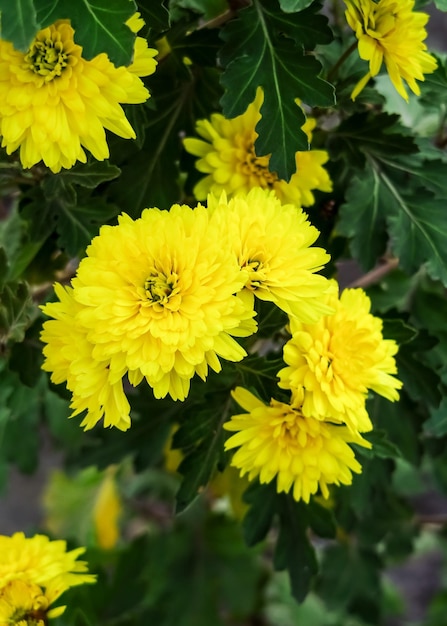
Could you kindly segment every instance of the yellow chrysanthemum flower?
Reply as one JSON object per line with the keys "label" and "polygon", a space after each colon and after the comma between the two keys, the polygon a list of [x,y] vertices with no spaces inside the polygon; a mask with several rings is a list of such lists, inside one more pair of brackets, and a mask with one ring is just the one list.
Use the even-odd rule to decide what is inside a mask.
{"label": "yellow chrysanthemum flower", "polygon": [[[277,175],[269,170],[270,156],[256,156],[254,145],[257,135],[255,128],[261,117],[260,109],[263,101],[263,91],[259,88],[254,102],[250,104],[245,113],[233,119],[227,119],[222,115],[217,113],[212,115],[210,120],[199,120],[196,126],[197,132],[203,139],[189,138],[184,139],[185,150],[201,158],[195,163],[198,170],[207,175],[194,186],[194,194],[198,200],[204,200],[209,192],[219,196],[224,190],[230,198],[236,193],[246,193],[255,186],[274,190],[277,196],[285,203],[293,203],[298,206],[311,206],[315,201],[312,191],[316,189],[327,192],[332,191],[332,183],[326,170],[322,167],[329,157],[326,151],[318,150],[300,151],[295,154],[296,170],[289,182],[279,179]],[[308,137],[310,143],[312,139],[312,131],[316,124],[316,120],[308,119],[303,127]]]}
{"label": "yellow chrysanthemum flower", "polygon": [[292,319],[290,324],[292,337],[284,347],[284,361],[288,365],[279,372],[279,386],[300,393],[304,390],[303,415],[321,420],[329,420],[346,424],[350,429],[362,432],[371,430],[372,424],[364,406],[369,388],[391,401],[397,400],[402,383],[392,375],[397,372],[394,356],[399,348],[395,341],[382,339],[382,320],[370,313],[370,299],[362,289],[345,289],[339,299],[336,284],[333,280],[333,291],[325,300],[335,310],[334,314],[322,317],[316,324],[304,324]]}
{"label": "yellow chrysanthemum flower", "polygon": [[250,298],[253,306],[254,296],[264,300],[273,302],[290,315],[306,321],[316,321],[322,314],[332,311],[323,300],[329,283],[325,277],[316,274],[330,258],[324,249],[311,246],[319,236],[318,230],[311,225],[302,209],[292,204],[282,204],[273,191],[254,187],[247,195],[239,194],[228,200],[225,193],[218,198],[211,193],[208,197],[208,208],[222,224],[221,231],[229,233],[233,252],[241,269],[246,272],[245,292]]}
{"label": "yellow chrysanthemum flower", "polygon": [[[68,20],[59,20],[52,25],[38,32],[28,51],[24,53],[15,49],[10,42],[0,40],[0,133],[3,146],[9,155],[20,147],[20,157],[23,167],[28,168],[42,160],[55,174],[63,168],[71,168],[77,161],[86,162],[85,147],[97,160],[105,160],[109,155],[105,131],[109,130],[123,138],[136,138],[120,104],[145,102],[151,96],[139,77],[155,72],[156,62],[153,58],[158,52],[148,48],[144,39],[136,37],[133,63],[128,67],[115,67],[103,52],[90,60],[82,58],[82,48],[73,41],[75,33]],[[139,27],[131,21],[131,28]]]}
{"label": "yellow chrysanthemum flower", "polygon": [[259,476],[260,483],[269,483],[275,479],[278,493],[292,491],[294,499],[308,501],[320,489],[324,499],[329,496],[328,485],[352,484],[352,472],[361,473],[361,467],[348,443],[355,443],[365,447],[372,447],[359,434],[351,432],[345,427],[323,422],[319,420],[302,416],[299,398],[291,405],[272,399],[268,406],[247,390],[239,387],[232,394],[234,398],[247,413],[233,416],[231,420],[224,424],[224,428],[235,433],[226,442],[225,449],[239,448],[232,458],[231,464],[239,469],[241,476],[248,474],[249,481]]}
{"label": "yellow chrysanthemum flower", "polygon": [[74,394],[72,405],[77,412],[86,409],[88,413],[83,423],[89,429],[104,415],[106,424],[113,424],[124,430],[129,426],[128,405],[124,403],[121,379],[126,373],[131,384],[137,386],[144,376],[158,399],[170,394],[173,399],[183,400],[189,392],[190,380],[196,372],[204,381],[210,367],[215,371],[221,371],[219,357],[236,362],[247,354],[232,336],[248,336],[257,330],[253,310],[246,298],[238,295],[246,281],[246,273],[240,270],[228,241],[229,233],[220,231],[220,221],[212,218],[208,210],[199,204],[194,210],[184,205],[174,205],[169,212],[147,208],[136,221],[124,214],[119,217],[119,226],[103,226],[98,237],[92,241],[72,283],[73,289],[56,288],[62,303],[45,305],[44,311],[56,319],[45,322],[42,337],[46,344],[44,369],[53,372],[52,379],[55,383],[65,381]]}
{"label": "yellow chrysanthemum flower", "polygon": [[66,607],[62,606],[49,610],[50,604],[56,600],[59,595],[52,590],[45,590],[37,585],[19,580],[12,580],[3,587],[0,591],[0,626],[46,626],[48,619],[54,618],[60,616],[64,611]]}
{"label": "yellow chrysanthemum flower", "polygon": [[41,308],[47,316],[54,318],[44,324],[41,339],[46,344],[43,349],[45,360],[41,368],[51,373],[51,380],[56,384],[66,382],[67,387],[72,393],[72,401],[70,406],[73,410],[71,418],[87,410],[87,415],[80,425],[87,429],[92,427],[104,417],[104,427],[113,426],[126,431],[130,425],[130,406],[124,393],[122,379],[126,372],[126,368],[114,358],[95,358],[94,353],[95,345],[86,338],[88,331],[79,322],[76,315],[84,308],[73,298],[73,289],[56,284],[55,291],[59,301],[47,304]]}
{"label": "yellow chrysanthemum flower", "polygon": [[22,532],[18,532],[11,536],[0,535],[0,589],[4,588],[9,582],[17,580],[47,588],[51,585],[52,593],[57,593],[57,597],[64,591],[70,587],[86,583],[93,583],[97,578],[93,575],[87,574],[87,563],[83,561],[77,561],[78,556],[84,552],[86,548],[79,548],[66,552],[66,542],[61,540],[52,541],[44,535],[36,535],[27,539]]}
{"label": "yellow chrysanthemum flower", "polygon": [[345,15],[348,23],[355,33],[358,40],[358,49],[360,57],[369,62],[369,71],[358,83],[350,96],[354,100],[370,79],[378,74],[384,61],[388,74],[397,92],[408,102],[408,96],[403,80],[416,95],[421,94],[416,80],[424,81],[424,74],[433,72],[437,66],[436,59],[426,52],[427,47],[423,42],[427,35],[424,27],[429,18],[427,14],[413,11],[415,0],[345,0],[347,7]]}

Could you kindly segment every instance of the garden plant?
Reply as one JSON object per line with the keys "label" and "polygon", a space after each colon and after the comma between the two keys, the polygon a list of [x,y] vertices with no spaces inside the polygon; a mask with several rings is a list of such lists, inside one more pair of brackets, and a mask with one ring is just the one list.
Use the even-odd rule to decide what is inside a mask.
{"label": "garden plant", "polygon": [[[427,1],[401,0],[0,0],[0,488],[8,491],[10,467],[32,476],[49,447],[62,457],[43,489],[41,523],[0,537],[0,626],[295,626],[359,626],[386,624],[407,609],[388,572],[429,546],[443,555],[447,516],[428,519],[417,497],[428,492],[442,503],[447,486],[447,58],[427,48]],[[446,626],[447,592],[438,580],[424,625]],[[447,11],[447,0],[434,0],[438,11]]]}

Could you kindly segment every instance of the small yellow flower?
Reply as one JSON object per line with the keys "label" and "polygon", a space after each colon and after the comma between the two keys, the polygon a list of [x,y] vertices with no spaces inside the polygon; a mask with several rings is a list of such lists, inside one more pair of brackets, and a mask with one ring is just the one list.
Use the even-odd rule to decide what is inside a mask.
{"label": "small yellow flower", "polygon": [[318,230],[311,225],[302,209],[292,204],[282,204],[273,191],[254,187],[247,195],[239,194],[228,200],[224,191],[219,199],[212,194],[208,195],[208,208],[221,223],[221,232],[229,232],[231,245],[238,264],[246,273],[245,291],[253,306],[254,296],[274,303],[290,315],[306,321],[316,321],[322,314],[332,311],[323,300],[329,285],[327,279],[317,273],[330,258],[324,249],[311,246],[319,236]]}
{"label": "small yellow flower", "polygon": [[345,289],[339,299],[335,281],[332,281],[332,293],[326,297],[326,301],[336,312],[332,315],[324,316],[314,324],[304,324],[292,319],[290,325],[292,337],[284,347],[284,361],[288,365],[279,372],[279,386],[300,393],[304,392],[303,415],[321,420],[328,420],[345,424],[352,430],[362,432],[371,430],[372,424],[364,406],[369,388],[391,401],[397,400],[402,383],[392,375],[397,372],[394,356],[399,348],[395,341],[382,339],[382,320],[370,314],[370,300],[362,289]]}
{"label": "small yellow flower", "polygon": [[80,548],[66,552],[66,542],[61,540],[52,541],[44,535],[36,535],[27,539],[22,532],[18,532],[11,536],[0,535],[0,590],[12,581],[18,580],[43,587],[51,587],[53,598],[57,597],[70,587],[82,584],[95,582],[96,577],[87,573],[87,562],[76,560],[86,549]]}
{"label": "small yellow flower", "polygon": [[[322,167],[329,159],[327,151],[315,150],[297,152],[295,156],[296,170],[289,182],[279,179],[277,175],[269,170],[270,156],[256,156],[254,145],[257,135],[255,128],[261,117],[260,109],[263,101],[263,91],[259,88],[254,102],[250,104],[245,113],[231,120],[218,113],[212,115],[210,120],[199,120],[196,126],[197,132],[203,139],[185,138],[184,143],[185,149],[193,155],[200,157],[196,163],[197,170],[207,175],[194,187],[194,194],[198,200],[204,200],[209,192],[219,196],[224,190],[229,198],[236,193],[248,193],[250,189],[257,186],[274,190],[277,196],[285,203],[293,203],[298,206],[311,206],[315,201],[312,191],[316,189],[327,192],[332,190],[332,183],[326,170]],[[311,143],[312,131],[316,124],[315,120],[308,119],[303,128]]]}
{"label": "small yellow flower", "polygon": [[320,490],[323,497],[328,498],[329,494],[328,485],[352,484],[352,472],[361,473],[361,467],[348,443],[354,443],[366,447],[372,447],[359,434],[353,433],[345,427],[323,422],[314,418],[304,417],[301,411],[299,398],[291,405],[273,400],[267,406],[246,389],[239,387],[232,394],[234,398],[247,413],[233,416],[230,421],[224,424],[224,428],[235,433],[226,441],[225,450],[238,448],[231,460],[231,464],[239,469],[241,476],[248,474],[249,481],[257,477],[261,483],[269,483],[276,479],[276,486],[278,493],[291,491],[295,500],[309,502],[311,496]]}
{"label": "small yellow flower", "polygon": [[370,79],[378,74],[384,61],[388,74],[397,92],[408,102],[408,95],[405,88],[404,80],[416,95],[421,94],[416,80],[424,81],[424,74],[433,72],[437,66],[436,60],[426,52],[427,46],[423,42],[427,35],[424,27],[428,20],[428,15],[421,12],[414,12],[414,0],[345,0],[347,7],[345,15],[348,23],[355,33],[358,40],[358,49],[360,57],[369,62],[369,71],[358,83],[350,96],[354,100]]}
{"label": "small yellow flower", "polygon": [[[121,104],[146,102],[150,95],[140,78],[155,71],[156,62],[153,58],[158,52],[148,48],[144,39],[137,37],[134,50],[134,60],[129,67],[115,67],[103,52],[90,60],[83,59],[82,48],[74,42],[75,33],[68,20],[60,20],[38,32],[28,52],[17,51],[10,42],[0,40],[0,134],[3,146],[9,155],[20,147],[20,157],[23,167],[28,168],[42,160],[55,174],[63,168],[71,168],[77,161],[86,162],[85,147],[97,160],[105,160],[109,155],[105,129],[125,138],[135,138],[135,133],[124,113]],[[132,28],[139,27],[131,21]]]}

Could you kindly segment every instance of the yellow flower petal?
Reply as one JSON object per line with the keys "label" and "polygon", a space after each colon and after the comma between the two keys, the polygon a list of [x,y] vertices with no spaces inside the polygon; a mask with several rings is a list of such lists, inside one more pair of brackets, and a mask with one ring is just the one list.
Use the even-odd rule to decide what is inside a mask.
{"label": "yellow flower petal", "polygon": [[408,99],[403,80],[407,83],[411,90],[418,95],[419,89],[414,79],[424,80],[424,74],[433,72],[437,66],[436,60],[427,51],[427,46],[423,43],[427,33],[424,27],[428,19],[428,15],[413,11],[414,0],[354,0],[344,0],[347,7],[345,15],[349,25],[354,31],[358,40],[358,49],[360,57],[369,62],[369,72],[356,86],[351,95],[352,100],[361,92],[371,76],[377,75],[384,61],[391,80],[398,93],[406,100]]}

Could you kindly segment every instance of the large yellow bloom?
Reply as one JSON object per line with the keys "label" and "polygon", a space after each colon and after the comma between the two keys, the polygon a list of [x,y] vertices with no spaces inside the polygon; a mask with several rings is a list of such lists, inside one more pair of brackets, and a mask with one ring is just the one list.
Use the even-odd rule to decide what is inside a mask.
{"label": "large yellow bloom", "polygon": [[[332,190],[332,183],[326,170],[322,167],[329,159],[327,151],[315,150],[297,152],[295,156],[296,170],[289,182],[281,179],[268,169],[270,156],[256,156],[254,144],[258,135],[254,129],[261,118],[260,110],[263,100],[263,91],[258,89],[255,101],[247,109],[245,113],[231,120],[218,113],[212,115],[210,120],[199,120],[196,125],[197,133],[204,139],[186,138],[183,143],[187,151],[196,156],[200,157],[196,163],[197,169],[207,175],[194,187],[194,194],[198,200],[204,200],[209,192],[219,195],[224,191],[230,197],[239,192],[247,192],[255,186],[273,190],[284,203],[293,203],[298,206],[311,206],[315,201],[312,190],[318,189],[327,192]],[[303,127],[308,137],[310,143],[312,139],[312,131],[316,124],[315,120],[309,119]]]}
{"label": "large yellow bloom", "polygon": [[[126,373],[131,384],[137,386],[144,376],[158,399],[170,394],[173,399],[183,400],[189,392],[190,380],[196,372],[203,380],[207,377],[208,367],[220,372],[219,357],[234,361],[240,361],[247,353],[232,336],[246,336],[255,332],[254,312],[247,299],[236,295],[246,283],[246,273],[239,268],[228,241],[229,233],[221,232],[218,220],[212,219],[208,210],[200,205],[195,209],[175,204],[168,213],[154,208],[145,210],[140,218],[134,221],[126,215],[120,216],[118,226],[103,226],[98,237],[92,241],[72,283],[74,289],[64,292],[60,287],[57,292],[62,302],[45,306],[44,311],[57,319],[45,322],[42,338],[48,344],[44,350],[47,359],[44,368],[53,372],[53,382],[67,381],[67,385],[74,393],[73,405],[77,412],[87,408],[88,414],[83,424],[90,429],[104,413],[106,423],[125,429],[130,424],[122,394],[121,379]],[[71,323],[74,327],[70,336],[67,328]],[[68,317],[65,312],[67,306],[70,310]]]}
{"label": "large yellow bloom", "polygon": [[72,288],[55,284],[55,290],[60,301],[46,304],[42,309],[46,314],[54,319],[44,324],[41,339],[46,344],[43,349],[45,361],[42,366],[44,370],[52,372],[51,379],[56,385],[66,381],[67,388],[72,392],[71,407],[73,411],[71,417],[87,411],[87,415],[81,424],[87,429],[92,427],[104,417],[104,426],[115,426],[124,431],[130,426],[130,407],[123,390],[122,378],[127,370],[113,358],[96,359],[93,355],[95,345],[87,339],[87,331],[79,322],[77,315],[83,307],[74,300]]}
{"label": "large yellow bloom", "polygon": [[212,194],[208,195],[208,207],[222,224],[221,231],[229,233],[231,245],[238,264],[246,273],[246,294],[250,296],[252,303],[255,296],[263,300],[273,302],[290,315],[306,321],[316,321],[322,314],[332,311],[324,301],[324,295],[330,284],[325,277],[316,274],[330,258],[324,249],[311,246],[319,236],[318,230],[311,225],[302,209],[292,204],[282,204],[273,191],[254,187],[247,195],[239,194],[228,200],[224,192],[219,199]]}
{"label": "large yellow bloom", "polygon": [[403,81],[406,81],[409,87],[417,96],[421,93],[416,80],[424,81],[424,74],[433,72],[437,66],[436,60],[426,52],[427,46],[423,42],[427,35],[424,27],[428,20],[428,15],[421,12],[413,12],[414,0],[345,0],[347,7],[346,16],[349,26],[353,29],[358,40],[359,57],[369,62],[369,71],[359,82],[354,89],[351,96],[353,100],[366,85],[370,78],[378,74],[384,61],[391,81],[399,94],[407,101],[408,97]]}
{"label": "large yellow bloom", "polygon": [[301,411],[299,398],[291,405],[272,400],[268,406],[247,390],[239,387],[233,393],[233,397],[247,413],[233,416],[231,420],[224,424],[224,428],[235,433],[226,442],[225,449],[239,448],[232,458],[231,464],[240,469],[241,476],[248,474],[249,481],[259,476],[260,483],[269,483],[276,479],[277,492],[292,492],[294,499],[308,501],[320,489],[324,499],[329,496],[328,485],[352,484],[352,472],[361,473],[361,467],[348,443],[356,443],[365,447],[372,447],[360,435],[350,431],[345,427],[323,422],[313,418],[304,417]]}
{"label": "large yellow bloom", "polygon": [[[0,40],[0,133],[3,146],[9,155],[20,147],[20,160],[26,169],[42,161],[55,173],[64,168],[71,168],[77,161],[86,162],[85,147],[97,160],[103,160],[109,156],[105,128],[124,138],[135,138],[135,133],[125,116],[121,104],[145,102],[150,95],[139,77],[154,73],[156,50],[148,49],[145,40],[137,37],[134,50],[134,62],[128,67],[115,67],[103,52],[90,60],[82,58],[82,48],[74,42],[74,32],[68,20],[59,20],[52,25],[38,32],[28,51],[24,53],[15,49],[10,42]],[[132,19],[128,26],[134,30],[139,25]]]}
{"label": "large yellow bloom", "polygon": [[382,320],[370,314],[370,300],[362,289],[345,289],[339,299],[333,280],[334,290],[327,297],[327,302],[336,312],[332,315],[324,316],[314,324],[304,324],[291,319],[292,338],[284,345],[284,360],[288,366],[279,372],[279,386],[300,394],[304,391],[303,414],[307,417],[344,423],[353,430],[368,431],[373,427],[364,405],[369,388],[391,401],[397,400],[402,383],[392,375],[397,372],[394,356],[399,348],[395,341],[382,339]]}
{"label": "large yellow bloom", "polygon": [[37,535],[27,539],[22,532],[18,532],[11,536],[0,535],[0,590],[13,581],[18,580],[43,587],[51,586],[53,595],[57,591],[59,595],[68,588],[77,585],[95,582],[96,577],[87,573],[87,562],[76,560],[86,549],[80,548],[66,552],[66,542],[61,540],[52,541],[44,535]]}

